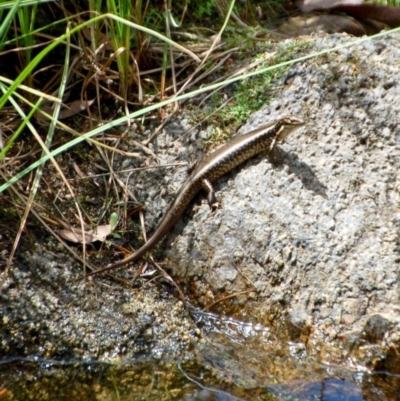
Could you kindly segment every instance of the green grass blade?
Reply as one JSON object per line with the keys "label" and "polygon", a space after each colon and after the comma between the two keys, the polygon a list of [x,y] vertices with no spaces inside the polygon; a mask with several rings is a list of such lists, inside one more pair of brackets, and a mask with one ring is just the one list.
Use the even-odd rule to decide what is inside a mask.
{"label": "green grass blade", "polygon": [[18,7],[22,7],[39,5],[43,3],[51,2],[55,2],[57,0],[10,0],[12,1],[8,1],[0,3],[0,11],[9,9],[14,8],[15,4],[18,3]]}
{"label": "green grass blade", "polygon": [[0,50],[2,49],[4,45],[5,39],[9,30],[9,27],[15,15],[18,11],[20,7],[21,0],[17,0],[12,2],[13,4],[0,26]]}

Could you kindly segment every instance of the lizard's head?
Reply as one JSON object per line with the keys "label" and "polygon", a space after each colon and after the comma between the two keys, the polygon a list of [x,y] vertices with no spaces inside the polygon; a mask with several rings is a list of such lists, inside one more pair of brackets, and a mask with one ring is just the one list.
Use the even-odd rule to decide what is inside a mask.
{"label": "lizard's head", "polygon": [[289,135],[296,129],[305,124],[304,120],[300,118],[295,116],[290,115],[284,117],[280,119],[278,123],[280,126],[277,133],[277,137],[276,138],[278,142],[284,141],[285,138]]}

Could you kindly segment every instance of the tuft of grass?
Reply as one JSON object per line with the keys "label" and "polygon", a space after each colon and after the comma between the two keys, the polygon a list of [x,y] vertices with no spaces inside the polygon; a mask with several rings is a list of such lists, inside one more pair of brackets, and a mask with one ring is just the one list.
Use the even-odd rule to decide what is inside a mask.
{"label": "tuft of grass", "polygon": [[[249,60],[249,64],[261,60],[257,67],[252,71],[252,75],[241,80],[234,85],[231,98],[227,107],[221,107],[225,100],[215,92],[213,96],[213,109],[217,109],[221,108],[219,112],[215,113],[213,117],[214,125],[218,126],[214,129],[206,143],[210,145],[224,141],[242,125],[253,113],[261,108],[271,100],[273,92],[279,84],[279,80],[284,76],[290,65],[290,61],[295,53],[299,53],[312,45],[312,42],[302,42],[298,41],[287,45],[277,45],[276,55],[271,59],[263,61],[264,54],[260,54]],[[275,64],[277,68],[269,68]],[[200,113],[199,118],[203,117]]]}
{"label": "tuft of grass", "polygon": [[[35,39],[32,33],[34,30],[37,12],[38,10],[38,5],[36,4],[29,7],[20,7],[17,12],[19,24],[21,35],[16,37],[16,45],[21,48],[22,48],[22,52],[20,54],[20,63],[22,68],[24,68],[31,62],[32,58],[32,50],[35,43]],[[32,74],[29,74],[24,82],[26,86],[33,87],[33,81]],[[29,100],[33,100],[30,97]]]}

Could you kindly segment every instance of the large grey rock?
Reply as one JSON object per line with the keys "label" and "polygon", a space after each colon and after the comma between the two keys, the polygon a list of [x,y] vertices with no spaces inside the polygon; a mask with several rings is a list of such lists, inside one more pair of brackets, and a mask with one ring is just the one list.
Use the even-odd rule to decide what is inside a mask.
{"label": "large grey rock", "polygon": [[[265,155],[250,161],[219,181],[216,188],[224,207],[212,216],[204,199],[196,207],[191,217],[177,226],[170,238],[173,243],[166,253],[174,276],[179,277],[197,291],[194,297],[200,305],[210,304],[219,297],[248,290],[252,293],[231,298],[224,306],[240,305],[242,316],[276,329],[285,339],[298,340],[306,335],[314,353],[319,353],[329,360],[340,360],[352,356],[371,364],[383,358],[390,346],[400,351],[400,249],[399,245],[400,211],[400,86],[397,78],[400,74],[400,35],[368,42],[295,65],[285,79],[286,86],[269,105],[255,114],[239,133],[243,133],[286,114],[297,114],[307,119],[307,126],[293,134],[281,148],[279,163],[273,166]],[[314,51],[336,46],[353,39],[339,35],[334,35],[315,41]]]}

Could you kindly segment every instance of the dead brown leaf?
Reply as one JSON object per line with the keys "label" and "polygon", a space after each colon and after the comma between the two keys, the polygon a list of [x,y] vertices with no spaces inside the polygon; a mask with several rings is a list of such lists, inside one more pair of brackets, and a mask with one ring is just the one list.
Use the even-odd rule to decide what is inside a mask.
{"label": "dead brown leaf", "polygon": [[59,120],[63,119],[68,118],[88,108],[94,103],[95,99],[90,100],[86,101],[77,100],[70,103],[66,105],[67,109],[60,111],[59,116]]}
{"label": "dead brown leaf", "polygon": [[380,22],[387,25],[392,28],[400,26],[400,7],[392,7],[383,5],[375,4],[348,5],[348,4],[335,7],[334,10],[342,12],[359,19],[369,19]]}
{"label": "dead brown leaf", "polygon": [[[107,224],[109,225],[105,225],[99,226],[92,230],[88,230],[82,233],[82,230],[77,228],[73,229],[61,229],[56,231],[58,235],[59,235],[66,240],[71,242],[78,243],[91,243],[97,241],[104,241],[111,232],[111,225]],[[85,238],[85,241],[82,240]]]}

